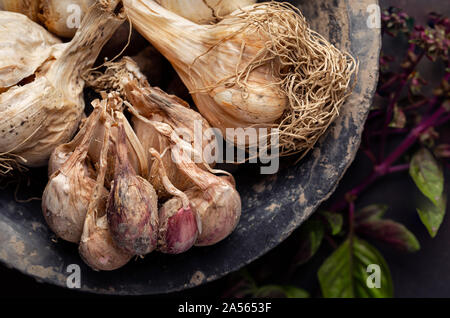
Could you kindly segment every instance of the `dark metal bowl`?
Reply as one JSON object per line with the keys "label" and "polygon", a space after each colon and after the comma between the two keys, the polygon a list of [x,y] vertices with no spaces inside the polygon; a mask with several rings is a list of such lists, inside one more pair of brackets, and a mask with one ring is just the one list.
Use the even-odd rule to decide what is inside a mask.
{"label": "dark metal bowl", "polygon": [[[329,197],[354,158],[360,142],[360,137],[376,86],[378,73],[378,60],[380,48],[380,29],[370,29],[367,24],[369,16],[367,9],[370,4],[377,4],[377,0],[304,0],[291,2],[298,5],[311,24],[312,28],[331,40],[335,45],[352,53],[360,62],[360,69],[354,93],[343,107],[340,116],[310,154],[295,166],[290,162],[283,162],[279,174],[271,176],[261,176],[256,167],[248,166],[239,169],[236,173],[238,188],[242,196],[243,208],[242,218],[236,231],[226,240],[214,246],[205,248],[195,248],[183,255],[169,256],[156,253],[132,262],[123,268],[113,272],[94,272],[84,265],[78,254],[76,246],[61,241],[55,242],[42,216],[40,202],[18,203],[14,198],[14,190],[10,187],[0,193],[0,260],[6,265],[42,281],[65,287],[68,275],[66,271],[69,264],[78,264],[81,268],[82,291],[121,295],[159,294],[190,288],[217,279],[250,263],[276,246],[286,238],[315,211],[319,204]],[[46,172],[42,170],[30,171],[31,179],[39,182],[29,190],[21,190],[21,197],[41,194],[46,181]]]}

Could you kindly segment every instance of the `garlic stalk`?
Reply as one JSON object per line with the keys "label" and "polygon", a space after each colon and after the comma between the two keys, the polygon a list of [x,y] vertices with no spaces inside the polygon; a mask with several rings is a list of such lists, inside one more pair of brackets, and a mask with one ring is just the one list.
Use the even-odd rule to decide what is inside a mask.
{"label": "garlic stalk", "polygon": [[252,4],[256,3],[256,0],[188,0],[190,1],[182,0],[157,0],[155,1],[165,8],[187,19],[199,24],[207,24],[219,20],[220,18],[229,14],[236,10]]}
{"label": "garlic stalk", "polygon": [[156,249],[157,243],[158,214],[157,197],[155,190],[149,182],[136,174],[129,161],[126,143],[126,134],[124,126],[125,116],[121,113],[117,113],[119,129],[116,144],[116,159],[114,180],[110,195],[108,199],[107,208],[107,217],[110,230],[114,240],[119,247],[131,254],[140,255],[145,255]]}
{"label": "garlic stalk", "polygon": [[128,253],[117,246],[112,237],[108,224],[105,205],[108,197],[103,195],[103,191],[107,166],[108,149],[110,145],[111,124],[111,120],[106,120],[101,152],[99,163],[99,170],[94,191],[93,192],[84,224],[83,231],[79,247],[79,251],[80,255],[87,265],[89,265],[92,269],[100,271],[112,271],[124,266],[130,261],[133,255]]}
{"label": "garlic stalk", "polygon": [[[102,47],[125,19],[114,12],[118,0],[106,0],[97,2],[86,16],[79,30],[71,42],[64,44],[58,44],[58,54],[51,55],[43,65],[33,75],[31,82],[22,84],[18,83],[0,95],[0,161],[4,171],[9,162],[17,163],[32,167],[42,166],[46,164],[51,153],[55,147],[69,140],[74,134],[83,115],[84,107],[83,93],[84,81],[81,77],[94,63]],[[0,32],[4,31],[0,26]]]}
{"label": "garlic stalk", "polygon": [[[147,155],[139,140],[128,121],[129,120],[124,120],[123,125],[125,130],[129,161],[135,171],[143,176],[147,176],[149,172],[148,167],[148,160]],[[114,125],[111,129],[110,139],[111,147],[109,147],[108,161],[108,165],[105,182],[108,188],[114,178],[115,170],[115,166],[117,154],[115,145],[118,143],[118,126]],[[89,151],[89,155],[93,162],[99,162],[100,158],[101,150],[103,146],[101,137],[104,133],[104,126],[98,126],[95,132]],[[103,98],[102,102],[106,103],[106,106],[108,113],[123,112],[123,100],[115,93],[111,93],[107,95],[103,92]]]}
{"label": "garlic stalk", "polygon": [[305,19],[297,8],[285,3],[270,2],[253,5],[234,12],[215,25],[198,25],[162,7],[152,0],[123,0],[124,7],[135,28],[145,37],[170,61],[191,93],[198,109],[213,127],[220,128],[225,137],[239,146],[257,146],[253,143],[243,142],[226,135],[226,128],[279,128],[280,155],[307,153],[337,116],[340,108],[349,94],[352,76],[357,68],[355,60],[348,54],[340,51],[318,34],[310,29]]}

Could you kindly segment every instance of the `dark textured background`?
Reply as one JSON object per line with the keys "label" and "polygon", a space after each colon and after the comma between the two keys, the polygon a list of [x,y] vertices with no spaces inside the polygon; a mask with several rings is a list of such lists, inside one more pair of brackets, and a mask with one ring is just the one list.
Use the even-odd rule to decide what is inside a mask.
{"label": "dark textured background", "polygon": [[[431,239],[416,214],[413,199],[417,194],[414,185],[405,174],[400,174],[389,177],[374,185],[357,203],[361,206],[374,203],[384,203],[390,205],[391,208],[386,216],[404,223],[417,236],[421,244],[421,250],[415,254],[400,254],[382,245],[378,245],[390,266],[394,283],[396,297],[450,297],[450,220],[447,216],[436,238]],[[0,296],[23,297],[98,297],[39,283],[29,277],[23,275],[16,271],[0,266]],[[380,0],[381,6],[394,5],[405,8],[409,14],[416,17],[419,21],[423,21],[426,13],[433,10],[450,16],[450,2],[439,0]],[[318,257],[312,262],[300,268],[294,276],[292,283],[312,291],[313,295],[319,292],[312,287],[316,285],[316,268],[330,252],[325,245],[321,250]],[[284,263],[289,261],[289,250],[296,244],[293,237],[256,262],[255,266],[265,267],[267,271],[279,271],[286,267]],[[363,178],[368,167],[364,157],[358,156],[337,191],[337,195],[343,192]],[[228,278],[224,278],[215,282],[181,293],[168,296],[188,297],[205,296],[219,297]],[[395,52],[395,43],[386,40],[385,47],[390,53]],[[427,68],[427,72],[432,75],[435,70]]]}

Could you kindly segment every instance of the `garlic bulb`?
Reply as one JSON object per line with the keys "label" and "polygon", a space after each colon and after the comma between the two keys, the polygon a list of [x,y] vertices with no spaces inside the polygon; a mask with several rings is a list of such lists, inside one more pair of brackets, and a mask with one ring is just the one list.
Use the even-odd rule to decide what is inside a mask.
{"label": "garlic bulb", "polygon": [[0,0],[0,10],[4,10],[8,11],[21,13],[25,15],[30,19],[35,22],[38,20],[39,6],[41,0]]}
{"label": "garlic bulb", "polygon": [[54,45],[61,43],[61,41],[25,16],[14,12],[0,11],[0,43],[2,43],[0,50],[0,93],[32,76],[41,65],[51,57],[55,50]]}
{"label": "garlic bulb", "polygon": [[[83,94],[84,82],[80,76],[88,70],[93,64],[102,47],[124,20],[114,13],[115,5],[114,0],[105,0],[98,3],[90,10],[73,40],[66,44],[56,44],[58,54],[51,55],[47,60],[33,75],[29,83],[17,83],[6,91],[0,94],[0,162],[14,161],[29,167],[44,166],[55,147],[69,140],[74,134],[83,116],[84,106]],[[8,31],[0,27],[0,32]]]}
{"label": "garlic bulb", "polygon": [[61,37],[70,38],[74,36],[84,16],[88,10],[97,0],[0,0],[0,10],[4,10],[21,13],[25,15],[33,21],[38,22],[45,26],[49,31]]}
{"label": "garlic bulb", "polygon": [[215,21],[222,17],[231,13],[236,10],[252,4],[256,3],[256,0],[188,0],[190,1],[182,0],[156,0],[157,3],[169,10],[172,11],[185,18],[199,24],[207,24]]}
{"label": "garlic bulb", "polygon": [[38,16],[40,22],[51,32],[61,37],[70,38],[74,36],[84,16],[88,10],[97,0],[40,0],[40,12]]}
{"label": "garlic bulb", "polygon": [[355,60],[348,54],[340,51],[311,29],[298,9],[286,3],[270,2],[253,5],[234,12],[215,25],[199,25],[181,17],[162,7],[152,0],[123,0],[124,7],[135,28],[145,37],[170,61],[191,93],[198,109],[213,127],[219,127],[226,139],[242,147],[258,145],[247,141],[242,142],[226,134],[226,128],[278,128],[280,155],[307,153],[337,116],[340,108],[349,94],[351,79],[357,68]]}
{"label": "garlic bulb", "polygon": [[238,224],[241,214],[242,207],[240,195],[236,190],[234,184],[234,179],[230,176],[222,178],[202,169],[193,162],[191,153],[195,151],[190,144],[182,140],[174,130],[167,124],[156,122],[150,122],[156,130],[162,134],[170,138],[172,145],[171,149],[172,157],[178,168],[186,178],[190,179],[195,184],[194,188],[186,191],[185,193],[189,199],[190,205],[201,221],[201,230],[196,242],[196,246],[207,246],[215,244],[224,239],[232,233]]}
{"label": "garlic bulb", "polygon": [[159,162],[159,171],[161,179],[167,191],[175,197],[165,202],[159,211],[159,220],[160,222],[158,238],[158,250],[164,253],[171,254],[178,254],[183,253],[190,249],[194,245],[197,240],[198,235],[201,231],[201,221],[190,205],[189,198],[182,192],[173,185],[167,176],[163,161],[159,153],[154,149],[150,149],[151,154]]}
{"label": "garlic bulb", "polygon": [[131,259],[133,255],[128,253],[117,246],[112,237],[109,228],[105,208],[105,204],[107,197],[103,195],[104,184],[107,167],[107,163],[108,149],[110,145],[111,120],[106,120],[105,125],[104,135],[102,139],[102,146],[99,164],[99,170],[94,191],[93,192],[84,224],[83,231],[79,247],[79,251],[80,255],[87,265],[89,265],[92,269],[100,271],[111,271],[119,268],[127,264]]}
{"label": "garlic bulb", "polygon": [[[76,139],[81,139],[81,141],[61,167],[52,174],[43,194],[42,201],[42,208],[45,219],[48,225],[57,236],[67,241],[77,243],[80,241],[83,229],[85,219],[91,197],[96,184],[94,176],[90,174],[86,166],[86,160],[90,142],[94,128],[99,123],[100,115],[100,109],[96,108],[85,125],[85,129],[78,134]],[[103,194],[107,194],[106,189],[102,189]]]}
{"label": "garlic bulb", "polygon": [[156,249],[157,243],[158,214],[157,197],[155,190],[149,182],[136,174],[129,161],[126,143],[126,135],[124,125],[125,118],[122,113],[117,113],[119,124],[119,128],[118,139],[116,143],[116,159],[114,180],[110,195],[108,199],[107,208],[107,216],[110,230],[114,240],[119,247],[131,254],[140,255],[145,255]]}

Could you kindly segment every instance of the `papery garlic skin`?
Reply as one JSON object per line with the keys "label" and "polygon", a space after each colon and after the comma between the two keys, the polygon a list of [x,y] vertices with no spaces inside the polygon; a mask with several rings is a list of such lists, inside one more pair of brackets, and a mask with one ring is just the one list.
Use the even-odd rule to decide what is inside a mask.
{"label": "papery garlic skin", "polygon": [[[90,143],[95,127],[100,124],[100,109],[97,107],[91,115],[83,128],[74,139],[77,143],[70,152],[65,153],[70,156],[57,169],[55,161],[52,164],[52,169],[56,169],[50,176],[42,197],[42,209],[45,220],[51,229],[56,235],[64,240],[75,243],[79,242],[82,234],[86,216],[91,198],[96,185],[95,176],[91,174],[87,166],[87,155]],[[102,196],[107,196],[107,189],[101,188]],[[61,153],[61,149],[57,148],[52,155],[53,158],[56,153]]]}
{"label": "papery garlic skin", "polygon": [[38,20],[39,9],[39,5],[42,0],[0,0],[0,10],[4,10],[14,12],[20,13],[26,15],[30,20],[34,21]]}
{"label": "papery garlic skin", "polygon": [[[51,178],[44,191],[42,203],[43,214],[47,223],[52,231],[59,237],[64,240],[75,243],[79,243],[82,233],[88,207],[95,185],[95,181],[85,174],[85,168],[81,162],[77,162],[68,174],[58,173]],[[104,189],[105,196],[107,194],[106,188]]]}
{"label": "papery garlic skin", "polygon": [[79,26],[78,24],[92,5],[97,1],[95,0],[40,0],[40,13],[38,17],[41,23],[51,32],[61,37],[70,38],[74,36]]}
{"label": "papery garlic skin", "polygon": [[156,0],[157,3],[169,10],[187,19],[199,24],[207,24],[215,21],[219,18],[229,14],[238,9],[252,4],[256,3],[256,0],[188,0],[190,1],[182,0]]}
{"label": "papery garlic skin", "polygon": [[208,246],[213,245],[221,241],[230,235],[234,230],[239,222],[242,206],[241,200],[239,195],[232,185],[225,181],[202,191],[200,190],[189,190],[185,192],[189,198],[194,212],[197,213],[201,221],[202,232],[199,234],[195,246]]}
{"label": "papery garlic skin", "polygon": [[0,159],[4,156],[13,157],[21,164],[31,167],[37,167],[46,165],[50,155],[56,146],[66,142],[73,136],[84,114],[84,103],[83,94],[84,82],[79,76],[93,65],[101,49],[114,32],[124,21],[123,17],[115,16],[113,1],[101,1],[93,7],[86,16],[81,27],[72,41],[66,44],[57,44],[58,54],[54,60],[50,60],[42,66],[42,71],[35,74],[36,78],[32,82],[25,85],[12,87],[0,95]]}
{"label": "papery garlic skin", "polygon": [[0,48],[0,93],[17,84],[28,77],[34,75],[36,71],[44,62],[53,57],[54,51],[54,45],[62,42],[42,27],[21,14],[13,12],[4,11],[0,11],[0,43],[2,44]]}
{"label": "papery garlic skin", "polygon": [[95,219],[92,214],[88,214],[86,218],[85,227],[86,234],[83,235],[79,248],[79,252],[84,262],[96,271],[112,271],[120,268],[126,265],[130,261],[133,256],[117,247],[110,233],[106,215]]}
{"label": "papery garlic skin", "polygon": [[182,141],[181,139],[168,125],[160,123],[154,123],[154,127],[161,133],[169,136],[173,144],[172,149],[173,158],[177,166],[184,176],[192,181],[196,187],[185,192],[190,206],[201,221],[200,233],[196,243],[197,246],[207,246],[215,244],[224,239],[232,233],[239,222],[242,210],[242,204],[240,196],[235,187],[235,182],[233,177],[229,174],[225,177],[219,177],[207,171],[203,170],[192,161],[190,154],[194,149],[189,149],[190,145]]}

